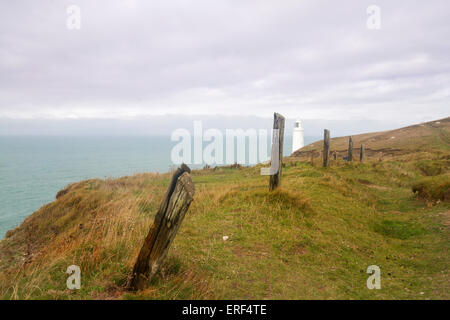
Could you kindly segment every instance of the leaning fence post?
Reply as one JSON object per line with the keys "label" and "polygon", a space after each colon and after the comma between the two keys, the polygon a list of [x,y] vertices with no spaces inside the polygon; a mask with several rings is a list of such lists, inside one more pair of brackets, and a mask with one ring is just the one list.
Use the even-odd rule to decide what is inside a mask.
{"label": "leaning fence post", "polygon": [[330,149],[330,131],[326,129],[324,129],[324,140],[323,159],[323,167],[328,167],[329,163]]}
{"label": "leaning fence post", "polygon": [[349,138],[348,155],[348,161],[353,161],[353,141],[351,135]]}
{"label": "leaning fence post", "polygon": [[278,139],[278,153],[274,155],[274,148],[272,148],[272,162],[277,156],[278,162],[278,170],[272,175],[270,175],[269,190],[271,191],[277,188],[281,183],[282,164],[283,154],[284,131],[285,123],[285,118],[281,115],[277,113],[274,113],[274,120],[273,127],[274,131],[278,129],[278,137],[274,133],[272,144],[276,143],[273,139]]}
{"label": "leaning fence post", "polygon": [[361,144],[360,155],[360,162],[363,162],[364,157],[365,153],[365,148],[363,144]]}
{"label": "leaning fence post", "polygon": [[195,190],[194,185],[190,176],[190,168],[184,164],[173,174],[171,182],[161,203],[152,225],[141,249],[133,269],[131,277],[128,283],[128,288],[132,290],[137,290],[145,287],[145,282],[153,277],[160,267],[175,236],[193,199]]}

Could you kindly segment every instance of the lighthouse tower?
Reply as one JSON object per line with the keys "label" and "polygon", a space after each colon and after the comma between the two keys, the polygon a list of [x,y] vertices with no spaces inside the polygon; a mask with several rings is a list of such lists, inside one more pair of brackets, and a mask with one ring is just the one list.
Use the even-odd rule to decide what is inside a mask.
{"label": "lighthouse tower", "polygon": [[301,121],[300,120],[296,120],[294,124],[293,135],[293,141],[292,148],[293,146],[292,152],[294,152],[303,147],[304,147],[304,132]]}

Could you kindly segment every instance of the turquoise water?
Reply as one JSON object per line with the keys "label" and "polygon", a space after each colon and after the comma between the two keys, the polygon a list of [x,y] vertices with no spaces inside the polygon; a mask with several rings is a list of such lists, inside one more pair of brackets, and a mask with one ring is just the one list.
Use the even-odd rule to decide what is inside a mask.
{"label": "turquoise water", "polygon": [[[70,183],[90,178],[120,177],[140,172],[167,172],[172,165],[170,158],[171,149],[178,142],[171,142],[169,136],[125,137],[18,137],[0,136],[0,240],[7,231],[17,226],[29,215],[45,204],[54,200],[56,193]],[[291,152],[292,138],[286,135],[285,142],[285,156]],[[305,144],[321,138],[305,137]]]}

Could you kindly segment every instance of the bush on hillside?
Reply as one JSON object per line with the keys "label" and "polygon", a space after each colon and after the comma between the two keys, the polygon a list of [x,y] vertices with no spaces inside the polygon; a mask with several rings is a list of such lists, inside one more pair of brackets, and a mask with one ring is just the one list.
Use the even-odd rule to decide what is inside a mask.
{"label": "bush on hillside", "polygon": [[424,176],[435,176],[446,173],[448,170],[448,162],[446,161],[427,160],[417,161],[416,166]]}
{"label": "bush on hillside", "polygon": [[419,180],[412,185],[412,191],[417,194],[420,198],[431,201],[435,201],[439,200],[444,201],[450,201],[450,175],[446,174],[447,175],[442,175],[423,178]]}

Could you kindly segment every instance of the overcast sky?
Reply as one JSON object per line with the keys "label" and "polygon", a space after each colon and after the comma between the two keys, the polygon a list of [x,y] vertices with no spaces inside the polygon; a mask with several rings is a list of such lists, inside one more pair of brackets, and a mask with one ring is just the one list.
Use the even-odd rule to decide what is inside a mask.
{"label": "overcast sky", "polygon": [[[450,104],[450,4],[449,0],[413,1],[316,1],[284,1],[202,0],[140,1],[136,0],[10,1],[2,0],[0,4],[0,119],[130,119],[169,114],[202,115],[244,115],[270,117],[275,110],[290,118],[337,120],[353,120],[368,119],[381,122],[397,119],[403,123],[413,123],[449,116]],[[67,7],[75,3],[81,10],[81,30],[70,30],[67,26]],[[372,30],[367,27],[367,7],[374,4],[380,7],[381,13],[380,30]]]}

